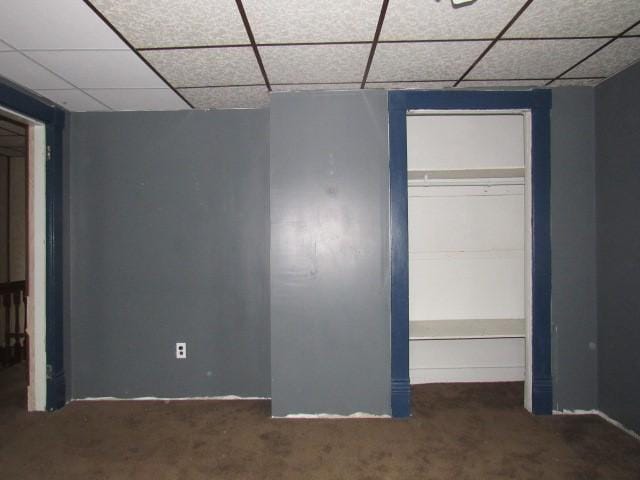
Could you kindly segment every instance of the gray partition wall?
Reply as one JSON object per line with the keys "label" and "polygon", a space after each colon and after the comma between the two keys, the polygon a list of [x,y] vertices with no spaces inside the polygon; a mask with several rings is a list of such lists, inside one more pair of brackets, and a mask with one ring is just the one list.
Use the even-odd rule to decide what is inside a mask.
{"label": "gray partition wall", "polygon": [[[224,395],[269,396],[269,299],[268,254],[269,250],[268,195],[269,184],[268,131],[269,112],[265,110],[150,112],[72,114],[70,121],[68,189],[70,210],[69,239],[70,285],[67,310],[73,398],[112,396],[121,397],[183,397]],[[175,342],[187,342],[187,359],[175,359]]]}
{"label": "gray partition wall", "polygon": [[351,92],[310,92],[273,94],[271,104],[271,350],[272,415],[325,413],[346,415],[359,412],[390,414],[390,338],[389,235],[388,227],[389,189],[387,94],[383,91],[355,91]]}
{"label": "gray partition wall", "polygon": [[552,254],[552,314],[553,408],[558,410],[597,409],[597,359],[596,270],[595,180],[595,138],[594,89],[586,87],[553,88],[551,120],[551,232]]}
{"label": "gray partition wall", "polygon": [[599,338],[599,407],[602,411],[640,434],[640,215],[638,211],[640,204],[640,64],[636,64],[596,87],[597,181],[598,332]]}

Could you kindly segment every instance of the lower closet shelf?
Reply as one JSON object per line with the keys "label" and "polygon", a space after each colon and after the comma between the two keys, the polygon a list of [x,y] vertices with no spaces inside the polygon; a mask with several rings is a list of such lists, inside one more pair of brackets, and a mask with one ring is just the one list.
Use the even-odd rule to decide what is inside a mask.
{"label": "lower closet shelf", "polygon": [[516,338],[525,337],[526,328],[524,319],[459,319],[454,320],[412,320],[409,322],[410,328],[410,340],[418,340],[449,339],[502,338]]}

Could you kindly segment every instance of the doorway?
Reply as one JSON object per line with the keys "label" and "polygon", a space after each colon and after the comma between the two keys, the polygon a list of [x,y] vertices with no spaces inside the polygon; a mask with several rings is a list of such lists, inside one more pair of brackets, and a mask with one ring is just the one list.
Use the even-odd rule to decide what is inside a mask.
{"label": "doorway", "polygon": [[27,217],[27,176],[28,130],[25,124],[0,116],[0,220],[0,317],[0,404],[3,408],[15,405],[26,406],[26,395],[28,380],[28,341],[26,333]]}
{"label": "doorway", "polygon": [[525,354],[530,344],[527,326],[531,321],[531,306],[530,117],[528,111],[466,111],[462,112],[415,110],[407,113],[407,148],[408,192],[410,384],[473,382],[527,382]]}
{"label": "doorway", "polygon": [[2,313],[0,317],[2,338],[2,375],[0,387],[4,400],[14,405],[18,404],[30,411],[41,411],[46,409],[46,293],[45,274],[46,266],[45,141],[45,128],[43,124],[10,110],[0,109],[0,168],[5,169],[0,175],[2,200],[0,204],[4,214],[2,250],[4,256],[0,273],[4,273],[1,289]]}
{"label": "doorway", "polygon": [[421,111],[443,114],[497,114],[504,113],[521,115],[528,127],[528,142],[525,147],[531,162],[524,167],[526,214],[525,224],[530,231],[528,246],[524,245],[525,257],[532,261],[523,263],[531,269],[523,278],[530,280],[530,286],[524,288],[525,344],[525,406],[535,414],[551,413],[550,301],[549,172],[549,136],[550,92],[542,90],[498,92],[494,91],[398,91],[389,93],[390,177],[391,215],[391,331],[392,335],[391,362],[392,381],[391,388],[392,413],[394,417],[410,416],[409,341],[410,336],[409,307],[409,186],[407,140],[407,115]]}

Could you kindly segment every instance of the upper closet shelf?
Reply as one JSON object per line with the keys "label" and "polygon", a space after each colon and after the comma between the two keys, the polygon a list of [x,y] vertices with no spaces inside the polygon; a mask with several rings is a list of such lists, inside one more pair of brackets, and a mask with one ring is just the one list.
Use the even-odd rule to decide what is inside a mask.
{"label": "upper closet shelf", "polygon": [[453,186],[468,185],[472,186],[485,185],[524,185],[524,179],[525,171],[523,167],[505,167],[501,168],[466,169],[434,170],[408,170],[408,184],[411,186]]}

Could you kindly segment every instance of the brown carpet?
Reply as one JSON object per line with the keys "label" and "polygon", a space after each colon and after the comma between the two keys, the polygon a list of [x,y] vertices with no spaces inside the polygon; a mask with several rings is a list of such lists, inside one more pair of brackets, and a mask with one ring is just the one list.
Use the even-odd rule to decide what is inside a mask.
{"label": "brown carpet", "polygon": [[0,475],[2,479],[304,479],[582,479],[640,479],[640,443],[596,416],[532,417],[522,407],[522,383],[429,385],[413,388],[413,417],[408,420],[375,419],[361,420],[275,420],[270,418],[269,401],[89,402],[75,402],[54,413],[27,414],[24,409],[24,389],[20,382],[22,370],[16,367],[0,372]]}

